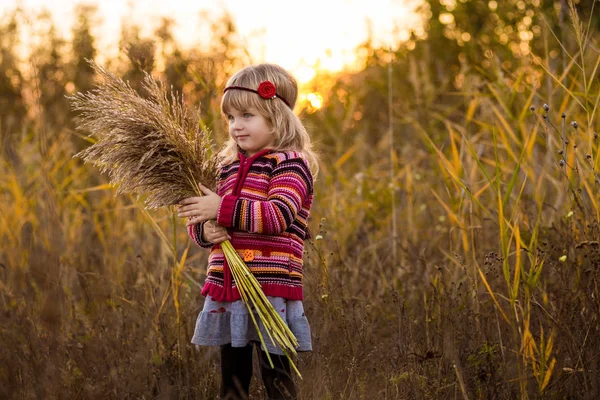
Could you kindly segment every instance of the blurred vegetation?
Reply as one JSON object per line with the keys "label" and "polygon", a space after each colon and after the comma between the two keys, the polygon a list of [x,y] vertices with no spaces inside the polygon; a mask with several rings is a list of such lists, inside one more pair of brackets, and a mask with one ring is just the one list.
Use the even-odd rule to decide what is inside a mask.
{"label": "blurred vegetation", "polygon": [[[299,357],[301,396],[306,399],[525,398],[597,399],[600,394],[600,241],[598,105],[600,98],[600,6],[591,1],[532,1],[428,0],[419,8],[426,29],[390,50],[375,47],[369,39],[356,50],[363,67],[357,73],[319,74],[305,89],[324,98],[319,110],[306,103],[297,107],[323,158],[310,225],[315,237],[306,244],[306,308],[313,331],[315,351]],[[61,38],[48,14],[15,10],[0,18],[0,307],[0,398],[215,398],[218,391],[218,351],[194,348],[189,342],[202,301],[200,294],[207,252],[192,246],[184,263],[180,261],[190,243],[182,225],[169,210],[148,214],[134,199],[116,196],[99,172],[71,156],[89,143],[84,133],[73,131],[74,119],[64,95],[92,89],[94,77],[84,59],[98,56],[93,28],[99,22],[94,6],[79,6],[72,41]],[[139,27],[123,25],[119,58],[106,61],[109,68],[138,86],[142,71],[149,70],[183,93],[190,105],[202,104],[202,119],[219,144],[226,138],[217,103],[228,75],[252,61],[229,14],[217,19],[204,21],[214,34],[203,50],[181,48],[173,37],[173,21],[164,17],[151,38],[142,36]],[[19,56],[20,31],[34,26],[35,45],[28,60]],[[252,398],[264,396],[257,379],[253,381]]]}

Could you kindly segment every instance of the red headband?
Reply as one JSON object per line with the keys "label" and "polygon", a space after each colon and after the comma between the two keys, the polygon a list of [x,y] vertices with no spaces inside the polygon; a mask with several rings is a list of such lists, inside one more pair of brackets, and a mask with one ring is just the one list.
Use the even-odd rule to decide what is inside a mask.
{"label": "red headband", "polygon": [[275,84],[267,80],[260,83],[257,90],[252,89],[240,86],[229,86],[224,89],[224,94],[228,90],[232,89],[236,89],[241,90],[257,93],[261,98],[266,99],[271,99],[278,98],[282,100],[289,108],[293,108],[291,106],[285,98],[278,94],[277,95],[277,90]]}

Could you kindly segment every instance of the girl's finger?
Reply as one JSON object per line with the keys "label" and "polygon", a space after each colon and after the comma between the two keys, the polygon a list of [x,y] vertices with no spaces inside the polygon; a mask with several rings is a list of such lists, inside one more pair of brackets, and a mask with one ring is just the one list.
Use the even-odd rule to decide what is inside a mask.
{"label": "girl's finger", "polygon": [[230,238],[230,237],[227,232],[222,232],[224,233],[218,233],[220,234],[216,235],[219,239],[225,240],[229,240]]}
{"label": "girl's finger", "polygon": [[188,226],[196,224],[202,221],[200,220],[196,217],[189,219],[187,223],[186,222],[186,226]]}
{"label": "girl's finger", "polygon": [[183,211],[178,213],[178,216],[181,217],[196,217],[201,218],[203,217],[203,213],[198,211],[199,210],[189,210],[187,211]]}
{"label": "girl's finger", "polygon": [[228,238],[225,234],[225,236],[221,236],[217,239],[215,240],[217,241],[212,241],[212,243],[221,243],[229,239]]}
{"label": "girl's finger", "polygon": [[178,210],[177,211],[180,216],[183,213],[191,211],[189,208],[183,207]]}
{"label": "girl's finger", "polygon": [[203,185],[201,184],[199,184],[199,186],[201,190],[204,195],[208,195],[213,193],[212,191]]}
{"label": "girl's finger", "polygon": [[221,239],[227,236],[228,235],[221,233],[223,232],[219,232],[215,233],[212,233],[211,236],[212,236],[216,239]]}

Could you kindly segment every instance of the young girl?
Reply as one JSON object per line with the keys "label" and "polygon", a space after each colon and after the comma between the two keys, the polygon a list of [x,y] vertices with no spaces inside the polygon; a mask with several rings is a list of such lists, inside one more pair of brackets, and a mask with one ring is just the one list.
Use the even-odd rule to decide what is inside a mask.
{"label": "young girl", "polygon": [[[296,80],[278,65],[262,64],[242,69],[227,82],[220,109],[228,122],[230,138],[220,154],[222,162],[216,193],[202,187],[205,196],[188,198],[181,201],[179,216],[188,218],[188,231],[193,240],[201,247],[210,248],[207,277],[202,292],[205,297],[204,306],[198,317],[192,343],[207,346],[221,345],[221,398],[247,398],[252,374],[253,344],[259,339],[247,309],[241,299],[220,245],[228,238],[257,279],[266,295],[298,340],[298,351],[312,351],[310,328],[303,309],[303,242],[308,236],[307,222],[313,198],[313,173],[318,172],[317,159],[311,148],[310,137],[293,111],[298,91]],[[259,349],[262,379],[269,399],[293,399],[297,397],[289,362],[281,350],[266,339],[267,349]],[[275,368],[270,368],[265,351],[269,353]]]}

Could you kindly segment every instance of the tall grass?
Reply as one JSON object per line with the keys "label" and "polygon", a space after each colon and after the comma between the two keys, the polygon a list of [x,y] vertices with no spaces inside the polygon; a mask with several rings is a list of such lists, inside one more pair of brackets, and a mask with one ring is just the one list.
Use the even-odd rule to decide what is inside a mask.
{"label": "tall grass", "polygon": [[[490,77],[483,87],[481,77],[466,78],[462,93],[450,93],[452,103],[410,103],[398,92],[393,98],[395,145],[390,154],[390,136],[375,137],[361,126],[360,97],[349,89],[343,104],[330,95],[326,108],[306,118],[309,128],[318,135],[325,155],[310,223],[313,238],[306,245],[305,309],[311,324],[315,351],[300,356],[297,364],[304,378],[298,385],[303,399],[596,398],[600,391],[598,320],[600,316],[600,244],[598,197],[598,140],[594,138],[599,89],[597,79],[599,60],[588,21],[579,22],[572,14],[576,47],[564,43],[567,69],[556,74],[548,56],[540,56],[537,63]],[[218,393],[218,350],[196,349],[189,342],[201,303],[200,287],[204,278],[207,253],[190,245],[182,224],[165,211],[145,213],[132,198],[117,197],[103,178],[74,158],[69,131],[48,132],[55,139],[41,152],[35,131],[24,131],[12,157],[2,156],[0,168],[0,305],[0,398],[216,398]],[[427,61],[398,54],[396,64],[407,62],[414,73],[407,74],[410,85],[436,88],[421,71]],[[391,209],[396,206],[399,238],[396,259],[390,246]],[[367,69],[355,77],[386,89],[389,82]],[[265,395],[255,378],[251,398]],[[538,84],[548,78],[552,83],[550,92]],[[351,87],[346,79],[333,90]]]}
{"label": "tall grass", "polygon": [[[526,76],[540,77],[534,69],[521,71],[511,77],[515,86],[509,90],[502,81],[487,83],[488,96],[465,96],[468,113],[456,123],[449,115],[438,115],[435,125],[446,128],[448,138],[443,148],[436,144],[430,128],[409,117],[404,119],[417,129],[444,179],[445,196],[432,184],[430,190],[445,212],[454,229],[449,233],[455,254],[464,257],[466,273],[481,280],[475,284],[487,292],[499,327],[494,335],[504,366],[514,364],[513,381],[518,382],[520,399],[551,391],[560,393],[565,381],[578,381],[588,393],[598,393],[597,370],[597,352],[592,350],[589,333],[599,317],[597,303],[598,289],[596,285],[600,236],[598,196],[600,192],[597,163],[599,144],[594,124],[600,95],[596,75],[600,59],[597,52],[586,46],[590,40],[591,17],[585,29],[570,3],[577,55],[567,54],[572,61],[561,76],[554,75],[548,66],[549,60],[534,57],[534,61],[558,86],[550,93],[538,93],[538,85],[526,83]],[[489,246],[487,230],[494,232],[500,253],[488,252],[482,260],[483,251]],[[573,331],[573,321],[585,326],[584,332]],[[551,109],[545,102],[559,105],[558,111]],[[515,96],[515,88],[522,90],[523,96]]]}

